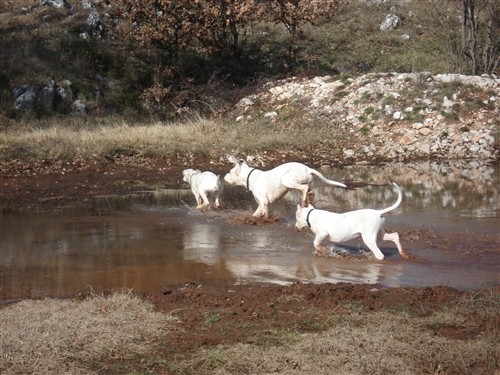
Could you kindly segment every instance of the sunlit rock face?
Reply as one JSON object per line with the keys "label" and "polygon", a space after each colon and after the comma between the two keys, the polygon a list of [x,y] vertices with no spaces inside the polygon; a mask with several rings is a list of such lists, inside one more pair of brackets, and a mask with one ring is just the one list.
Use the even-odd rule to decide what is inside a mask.
{"label": "sunlit rock face", "polygon": [[499,125],[500,90],[497,78],[488,76],[469,76],[454,74],[433,74],[424,73],[371,73],[355,78],[317,77],[310,79],[291,78],[265,84],[259,92],[239,102],[235,115],[239,121],[255,121],[260,118],[277,123],[286,118],[292,110],[301,112],[300,121],[305,123],[313,130],[318,124],[331,128],[333,135],[341,142],[344,158],[370,161],[374,159],[397,160],[408,160],[419,158],[498,160],[499,151],[495,142],[496,130]]}

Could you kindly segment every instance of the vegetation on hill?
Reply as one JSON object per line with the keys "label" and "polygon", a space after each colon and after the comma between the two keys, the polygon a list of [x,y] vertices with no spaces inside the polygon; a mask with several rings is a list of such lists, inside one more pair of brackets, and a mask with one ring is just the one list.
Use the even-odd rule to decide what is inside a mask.
{"label": "vegetation on hill", "polygon": [[[44,85],[51,80],[58,82],[69,79],[75,94],[86,106],[89,115],[152,115],[156,118],[171,118],[186,108],[201,113],[216,113],[237,102],[258,80],[291,76],[355,74],[370,72],[420,72],[498,73],[498,48],[500,4],[492,0],[432,1],[347,1],[343,0],[309,1],[278,0],[266,2],[251,0],[227,1],[223,0],[189,1],[90,1],[68,0],[69,7],[58,8],[27,0],[15,0],[0,3],[0,49],[0,111],[8,118],[43,116],[45,112],[36,110],[27,114],[13,110],[13,90],[28,84]],[[394,27],[383,31],[380,26],[389,13],[398,19]],[[101,30],[89,30],[89,14],[96,13]]]}

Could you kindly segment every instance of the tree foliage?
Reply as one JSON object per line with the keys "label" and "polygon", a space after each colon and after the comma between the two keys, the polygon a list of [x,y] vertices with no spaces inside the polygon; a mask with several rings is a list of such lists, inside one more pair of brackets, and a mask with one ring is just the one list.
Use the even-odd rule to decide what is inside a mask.
{"label": "tree foliage", "polygon": [[293,50],[297,36],[303,24],[308,23],[314,24],[318,20],[332,17],[338,11],[340,4],[340,0],[275,0],[267,2],[269,13],[272,21],[283,24],[290,35],[290,41],[288,47],[288,55],[291,60],[294,56]]}
{"label": "tree foliage", "polygon": [[[247,36],[253,32],[257,23],[265,21],[284,24],[290,36],[288,44],[289,58],[293,60],[296,36],[303,24],[313,23],[321,18],[331,18],[339,9],[340,0],[160,0],[116,0],[115,25],[120,36],[130,36],[142,45],[155,53],[157,57],[155,72],[151,87],[145,90],[143,97],[145,103],[149,103],[150,107],[160,107],[168,101],[181,107],[183,100],[172,100],[181,90],[181,81],[185,83],[189,65],[180,58],[207,62],[214,58],[219,63],[217,68],[224,74],[231,74],[232,67],[243,67],[256,63],[250,60],[250,50],[255,51],[256,46],[249,46]],[[207,72],[206,79],[212,76],[213,72]]]}

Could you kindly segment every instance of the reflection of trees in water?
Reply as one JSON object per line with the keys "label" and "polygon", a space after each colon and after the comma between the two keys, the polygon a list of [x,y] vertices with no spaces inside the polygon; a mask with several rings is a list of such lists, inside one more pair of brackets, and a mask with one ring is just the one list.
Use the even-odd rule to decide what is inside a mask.
{"label": "reflection of trees in water", "polygon": [[404,190],[404,200],[402,210],[406,207],[411,207],[415,209],[430,208],[437,210],[459,210],[463,213],[475,217],[496,217],[499,203],[498,197],[499,189],[499,182],[498,165],[484,164],[474,161],[461,163],[449,163],[445,164],[432,162],[391,164],[377,166],[361,165],[348,167],[341,169],[330,168],[321,170],[326,176],[342,181],[350,180],[370,184],[355,190],[345,191],[329,187],[319,182],[314,185],[313,189],[316,195],[317,205],[334,210],[351,210],[361,208],[383,208],[397,198],[388,183],[393,180],[402,186]]}

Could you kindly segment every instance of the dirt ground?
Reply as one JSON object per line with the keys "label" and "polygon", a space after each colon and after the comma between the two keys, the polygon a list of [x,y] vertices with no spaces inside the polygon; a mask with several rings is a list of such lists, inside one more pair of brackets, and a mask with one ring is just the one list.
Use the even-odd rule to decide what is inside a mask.
{"label": "dirt ground", "polygon": [[[396,310],[420,316],[432,314],[435,310],[456,304],[457,299],[469,294],[446,287],[420,288],[396,288],[384,289],[371,285],[339,284],[296,284],[289,286],[265,285],[236,286],[230,285],[204,285],[188,284],[168,287],[161,293],[143,295],[161,311],[177,316],[182,322],[183,328],[163,339],[159,346],[164,355],[186,353],[206,345],[244,343],[262,340],[275,329],[292,328],[299,332],[314,332],[322,329],[331,315],[339,312],[339,306],[345,303],[358,305],[361,311]],[[11,162],[1,164],[1,177],[0,207],[3,211],[58,210],[70,207],[81,207],[92,208],[94,197],[111,194],[125,194],[149,188],[178,187],[181,183],[181,172],[186,164],[183,160],[148,160],[136,162],[117,160],[107,160],[94,163],[86,162],[28,164]],[[476,321],[472,324],[429,327],[435,334],[458,340],[467,340],[493,330],[498,332],[498,318],[485,321]],[[231,165],[201,158],[188,164],[219,173],[226,173]],[[466,236],[457,240],[462,241],[467,237],[471,241],[477,240]],[[309,165],[317,167],[314,162],[309,161]],[[471,315],[471,321],[478,318]],[[499,287],[492,292],[500,292]]]}
{"label": "dirt ground", "polygon": [[[264,285],[260,286],[201,286],[190,284],[166,290],[162,295],[152,295],[148,297],[161,311],[174,312],[183,322],[183,331],[171,337],[173,342],[164,344],[177,352],[192,349],[203,345],[228,344],[239,342],[248,342],[256,332],[264,332],[279,328],[292,327],[300,332],[313,332],[325,324],[342,304],[356,303],[362,311],[391,310],[395,309],[419,316],[427,316],[437,309],[442,309],[455,303],[461,292],[445,287],[423,288],[400,288],[380,289],[373,286],[342,283],[334,284],[303,284],[299,283],[289,286]],[[498,321],[486,321],[478,323],[475,330],[464,330],[461,326],[440,327],[436,329],[436,334],[463,340],[482,334],[484,329],[498,329]],[[207,328],[207,313],[217,315],[217,319]],[[230,332],[220,335],[220,327],[233,327]]]}

